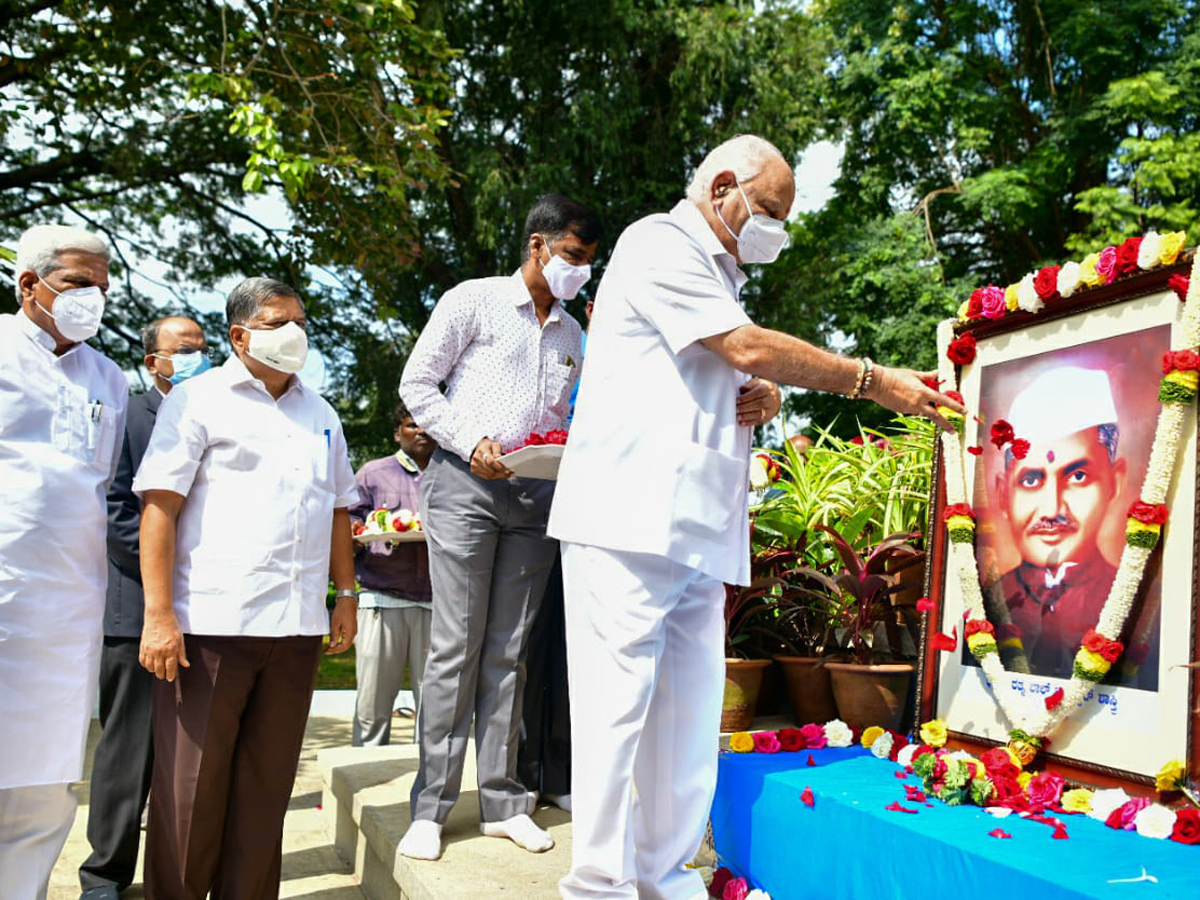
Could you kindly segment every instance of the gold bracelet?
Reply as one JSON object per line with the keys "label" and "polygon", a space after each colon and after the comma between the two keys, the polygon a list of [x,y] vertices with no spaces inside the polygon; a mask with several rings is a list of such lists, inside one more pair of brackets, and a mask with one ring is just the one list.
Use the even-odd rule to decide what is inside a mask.
{"label": "gold bracelet", "polygon": [[857,362],[859,367],[854,386],[851,391],[846,396],[852,400],[858,399],[862,391],[864,382],[868,369],[865,360],[861,359]]}
{"label": "gold bracelet", "polygon": [[862,362],[865,368],[865,372],[860,389],[856,399],[866,399],[873,382],[875,367],[872,360],[868,357],[863,357]]}

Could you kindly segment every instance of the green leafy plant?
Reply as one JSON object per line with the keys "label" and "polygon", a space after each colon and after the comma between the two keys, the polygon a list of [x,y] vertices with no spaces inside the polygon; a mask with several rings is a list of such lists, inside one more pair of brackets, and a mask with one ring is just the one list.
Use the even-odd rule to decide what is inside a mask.
{"label": "green leafy plant", "polygon": [[[856,663],[868,664],[881,658],[895,659],[901,655],[901,624],[915,628],[917,617],[915,607],[896,602],[896,596],[907,586],[900,578],[900,574],[924,563],[925,553],[914,545],[915,532],[889,535],[864,554],[858,553],[845,538],[832,528],[817,525],[841,563],[841,570],[830,581],[834,589],[831,599],[833,614],[838,623],[839,646],[849,651]],[[883,625],[887,638],[887,648],[883,650],[874,645],[878,625]]]}

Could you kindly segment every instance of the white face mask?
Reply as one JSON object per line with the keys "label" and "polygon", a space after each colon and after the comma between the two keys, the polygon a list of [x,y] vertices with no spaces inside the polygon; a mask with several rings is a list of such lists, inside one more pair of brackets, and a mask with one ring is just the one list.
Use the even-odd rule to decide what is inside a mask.
{"label": "white face mask", "polygon": [[300,370],[304,365],[308,352],[308,345],[306,333],[296,322],[289,322],[278,328],[270,329],[253,329],[240,325],[250,335],[246,351],[248,356],[278,371],[291,374]]}
{"label": "white face mask", "polygon": [[560,256],[551,255],[549,261],[544,265],[542,273],[553,296],[561,300],[570,300],[575,298],[582,287],[590,278],[592,268],[587,264],[578,266],[570,264]]}
{"label": "white face mask", "polygon": [[775,261],[789,240],[784,223],[767,215],[752,212],[748,199],[739,183],[735,182],[745,204],[749,217],[743,227],[740,235],[734,233],[722,216],[720,208],[715,208],[718,217],[731,236],[736,239],[738,247],[738,257],[742,263],[770,263]]}
{"label": "white face mask", "polygon": [[78,342],[84,341],[97,334],[105,306],[105,295],[99,287],[93,286],[57,291],[39,276],[39,281],[55,294],[57,298],[51,311],[35,301],[39,307],[54,320],[58,331],[67,341]]}

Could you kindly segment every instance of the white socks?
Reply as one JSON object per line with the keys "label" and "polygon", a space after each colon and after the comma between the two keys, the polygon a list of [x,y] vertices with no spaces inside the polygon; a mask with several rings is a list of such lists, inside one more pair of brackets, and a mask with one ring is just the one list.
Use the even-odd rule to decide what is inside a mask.
{"label": "white socks", "polygon": [[557,795],[547,794],[543,794],[542,799],[564,811],[572,812],[571,798],[570,794]]}
{"label": "white socks", "polygon": [[[549,833],[538,827],[528,815],[518,815],[502,821],[481,823],[479,831],[486,836],[507,837],[523,848],[532,852],[543,852],[554,847],[554,841]],[[401,852],[405,851],[401,842]]]}
{"label": "white socks", "polygon": [[433,820],[418,820],[413,821],[398,846],[398,850],[400,854],[410,858],[428,860],[437,860],[441,854],[441,825]]}

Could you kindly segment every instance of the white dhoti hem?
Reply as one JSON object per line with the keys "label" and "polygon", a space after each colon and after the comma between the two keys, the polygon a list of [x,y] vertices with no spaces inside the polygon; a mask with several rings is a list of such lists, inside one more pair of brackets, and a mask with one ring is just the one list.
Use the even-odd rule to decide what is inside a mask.
{"label": "white dhoti hem", "polygon": [[659,556],[562,543],[566,623],[573,748],[573,867],[560,884],[562,896],[568,900],[688,900],[706,894],[700,874],[686,868],[701,844],[715,788],[723,683],[724,585],[709,576]]}
{"label": "white dhoti hem", "polygon": [[0,788],[0,898],[7,900],[46,900],[51,873],[65,843],[76,813],[77,799],[69,784],[60,783],[24,787]]}

